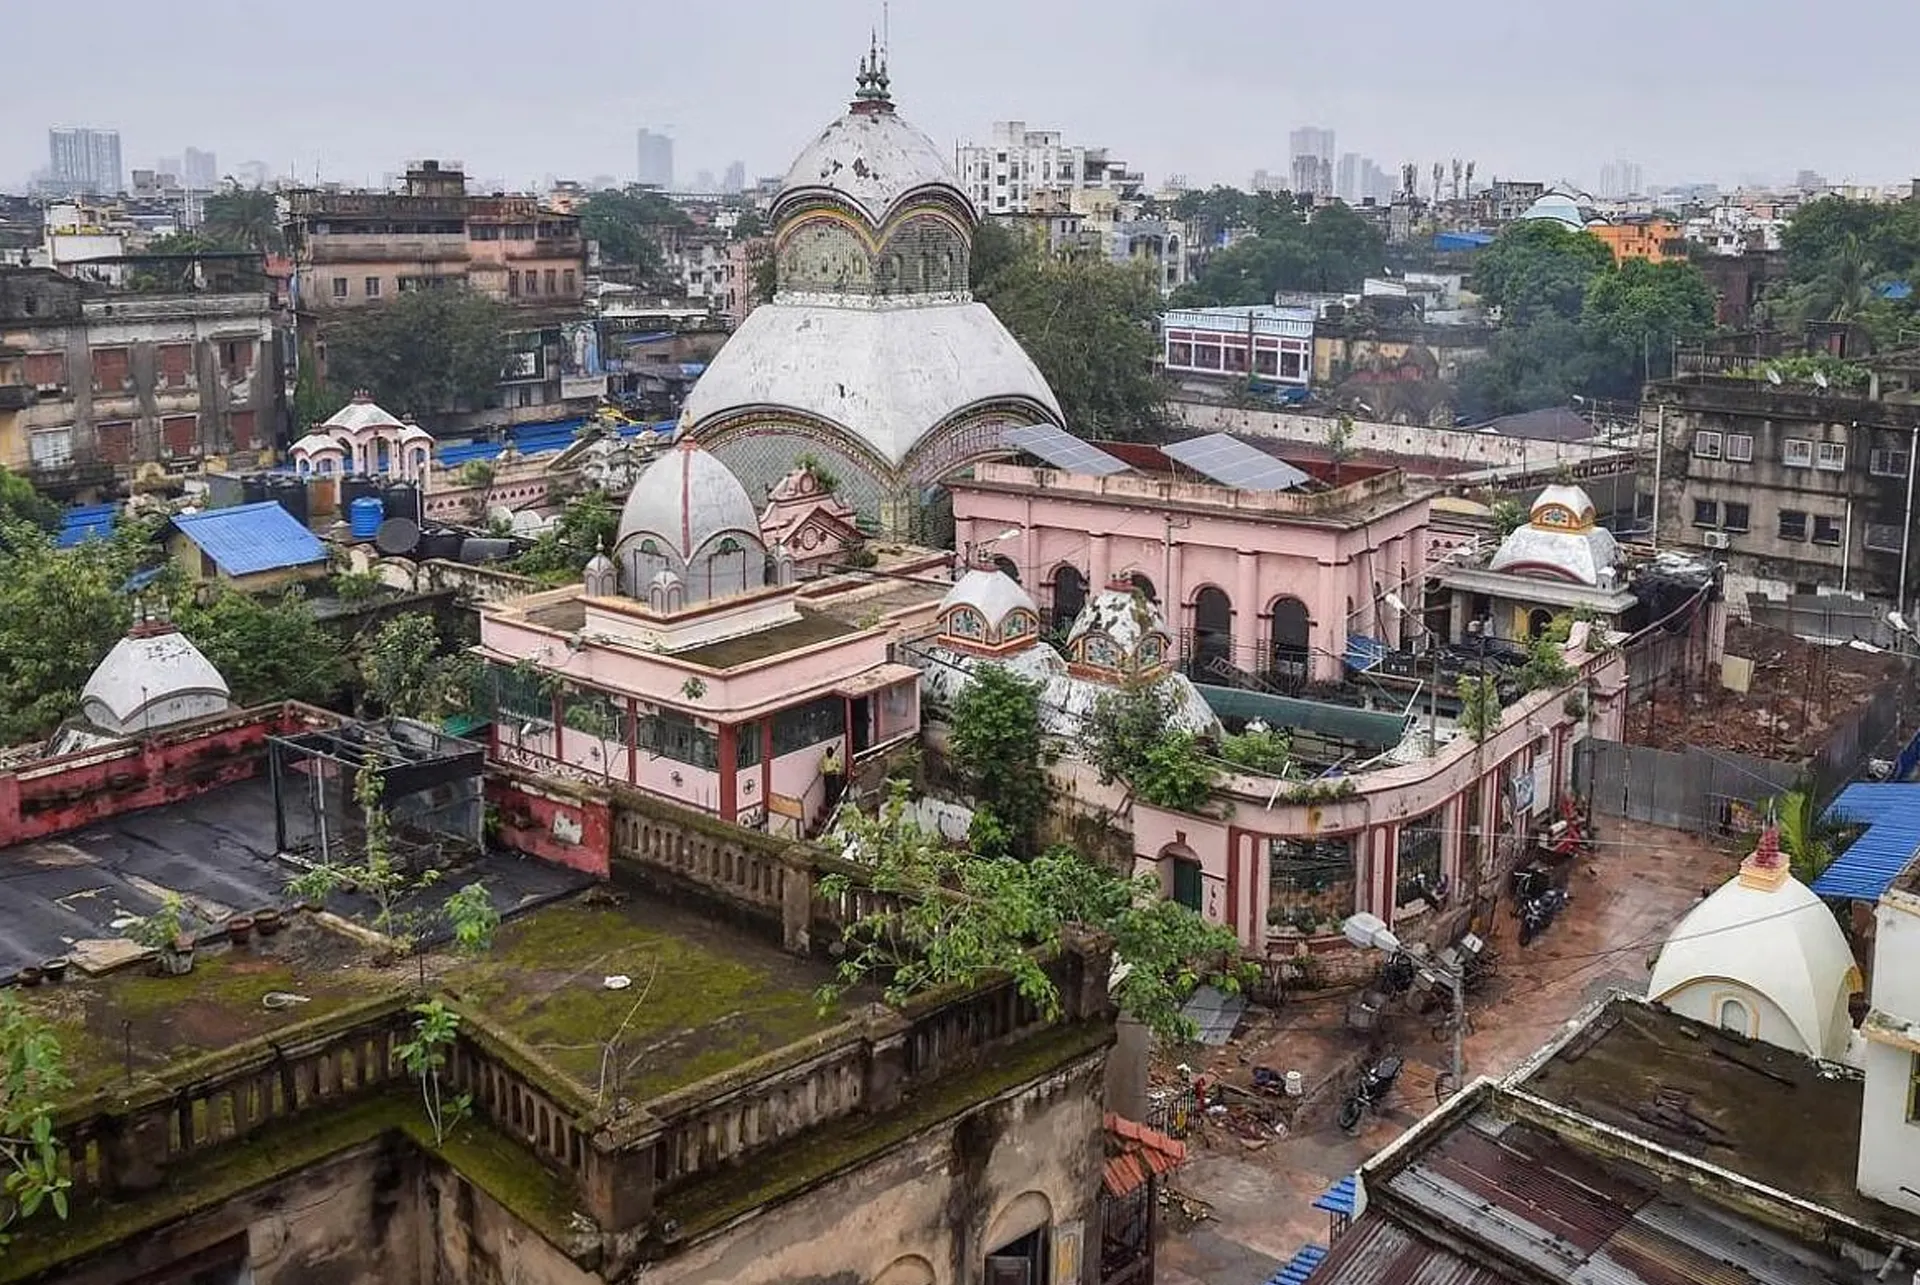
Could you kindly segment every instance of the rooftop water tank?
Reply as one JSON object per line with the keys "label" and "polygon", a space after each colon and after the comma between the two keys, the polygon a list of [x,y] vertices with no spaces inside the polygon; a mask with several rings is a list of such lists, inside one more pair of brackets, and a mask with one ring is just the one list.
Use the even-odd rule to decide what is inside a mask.
{"label": "rooftop water tank", "polygon": [[349,531],[355,540],[371,540],[376,534],[384,518],[384,503],[378,496],[362,495],[351,502],[348,507]]}

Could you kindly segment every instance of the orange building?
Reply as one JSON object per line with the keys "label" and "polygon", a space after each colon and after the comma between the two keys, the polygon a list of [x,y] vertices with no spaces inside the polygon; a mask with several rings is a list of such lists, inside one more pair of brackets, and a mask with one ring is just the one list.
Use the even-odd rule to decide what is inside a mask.
{"label": "orange building", "polygon": [[1686,258],[1682,228],[1677,224],[1661,218],[1615,224],[1590,224],[1586,230],[1611,248],[1617,263],[1634,257],[1656,263]]}

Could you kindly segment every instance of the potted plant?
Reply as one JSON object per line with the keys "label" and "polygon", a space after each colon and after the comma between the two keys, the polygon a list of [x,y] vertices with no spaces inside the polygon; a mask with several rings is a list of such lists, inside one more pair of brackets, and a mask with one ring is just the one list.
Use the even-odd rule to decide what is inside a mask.
{"label": "potted plant", "polygon": [[138,921],[131,932],[135,941],[157,952],[162,971],[170,975],[183,975],[192,969],[194,957],[194,941],[184,928],[184,903],[177,893],[167,893],[155,911]]}

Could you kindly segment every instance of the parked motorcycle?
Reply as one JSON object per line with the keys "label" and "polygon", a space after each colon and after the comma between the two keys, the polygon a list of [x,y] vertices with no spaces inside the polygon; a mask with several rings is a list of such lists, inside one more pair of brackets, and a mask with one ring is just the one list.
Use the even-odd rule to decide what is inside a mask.
{"label": "parked motorcycle", "polygon": [[1350,1134],[1356,1132],[1365,1114],[1371,1110],[1377,1110],[1379,1104],[1391,1090],[1402,1069],[1403,1061],[1398,1055],[1388,1055],[1364,1068],[1355,1084],[1343,1102],[1338,1117],[1339,1128]]}
{"label": "parked motorcycle", "polygon": [[1520,921],[1519,941],[1522,946],[1526,946],[1548,928],[1569,900],[1567,892],[1561,889],[1549,887],[1522,902],[1519,909]]}

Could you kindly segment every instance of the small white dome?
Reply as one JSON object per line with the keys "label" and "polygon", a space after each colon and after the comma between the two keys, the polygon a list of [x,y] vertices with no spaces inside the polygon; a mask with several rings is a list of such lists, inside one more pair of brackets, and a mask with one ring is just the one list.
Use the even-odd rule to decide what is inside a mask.
{"label": "small white dome", "polygon": [[942,617],[955,606],[970,606],[981,614],[989,628],[995,627],[1014,609],[1024,609],[1037,615],[1037,608],[1033,599],[1015,580],[996,568],[976,567],[965,574],[948,592],[943,599],[937,614]]}
{"label": "small white dome", "polygon": [[351,401],[324,423],[323,427],[345,430],[351,432],[374,428],[404,428],[403,423],[374,403],[365,391],[355,392]]}
{"label": "small white dome", "polygon": [[1568,581],[1597,588],[1604,570],[1615,567],[1620,556],[1617,541],[1611,532],[1596,524],[1596,509],[1587,493],[1577,486],[1555,485],[1545,487],[1532,504],[1528,523],[1509,533],[1488,565],[1490,570]]}
{"label": "small white dome", "polygon": [[1521,220],[1541,220],[1554,222],[1573,230],[1584,230],[1586,221],[1577,203],[1569,196],[1559,193],[1547,193],[1539,198],[1524,212],[1519,216]]}
{"label": "small white dome", "polygon": [[1067,639],[1068,647],[1091,631],[1103,634],[1129,654],[1133,653],[1141,640],[1153,634],[1168,635],[1167,628],[1158,608],[1142,594],[1133,589],[1111,585],[1088,600],[1070,627]]}
{"label": "small white dome", "polygon": [[[1803,884],[1780,869],[1756,878],[1752,857],[1742,872],[1699,903],[1674,929],[1653,968],[1647,991],[1648,999],[1684,1007],[1677,997],[1696,983],[1744,988],[1777,1008],[1808,1055],[1837,1059],[1844,1053],[1850,1028],[1848,1005],[1858,979],[1852,954],[1831,910]],[[1689,1013],[1718,1025],[1715,1014]]]}
{"label": "small white dome", "polygon": [[744,486],[726,466],[690,439],[649,466],[627,496],[620,519],[616,547],[624,547],[630,540],[651,538],[676,554],[675,562],[682,566],[696,557],[707,544],[729,535],[759,547],[758,513]]}
{"label": "small white dome", "polygon": [[229,705],[230,690],[222,675],[187,637],[169,626],[140,626],[118,641],[96,668],[82,692],[80,714],[90,723],[106,732],[131,734],[225,711]]}

